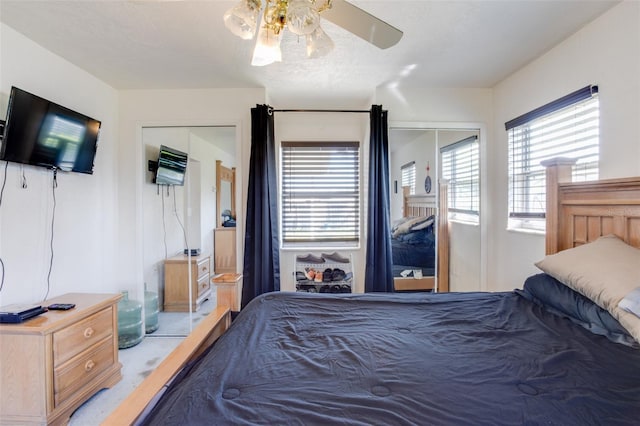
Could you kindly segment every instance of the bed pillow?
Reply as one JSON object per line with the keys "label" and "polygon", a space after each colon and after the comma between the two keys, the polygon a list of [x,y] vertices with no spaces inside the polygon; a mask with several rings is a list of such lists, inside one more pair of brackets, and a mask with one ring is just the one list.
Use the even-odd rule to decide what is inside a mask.
{"label": "bed pillow", "polygon": [[410,227],[410,231],[412,232],[426,229],[432,226],[435,220],[435,216],[431,215],[431,216],[425,218],[424,220],[414,224]]}
{"label": "bed pillow", "polygon": [[392,223],[392,229],[391,227],[392,236],[394,239],[396,233],[400,228],[404,229],[409,227],[404,224],[410,220],[415,219],[412,217],[404,217],[398,220],[397,220]]}
{"label": "bed pillow", "polygon": [[625,328],[606,310],[597,305],[586,297],[568,287],[549,275],[543,273],[530,276],[525,282],[522,290],[516,290],[517,293],[553,313],[567,318],[596,334],[605,336],[612,341],[629,345],[634,345],[635,340],[629,334]]}
{"label": "bed pillow", "polygon": [[607,311],[640,343],[640,318],[618,307],[619,302],[636,287],[640,286],[640,249],[632,247],[613,235],[607,235],[599,238],[593,242],[547,256],[535,265],[543,271],[552,276],[564,284],[585,296]]}
{"label": "bed pillow", "polygon": [[405,234],[413,230],[418,230],[423,229],[429,226],[433,223],[433,216],[428,217],[424,216],[414,217],[408,218],[404,221],[392,229],[392,237],[396,238],[401,235]]}

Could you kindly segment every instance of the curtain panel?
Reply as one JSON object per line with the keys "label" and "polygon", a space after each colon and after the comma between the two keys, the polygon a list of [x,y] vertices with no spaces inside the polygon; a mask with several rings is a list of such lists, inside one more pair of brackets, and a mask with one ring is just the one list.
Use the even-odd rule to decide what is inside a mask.
{"label": "curtain panel", "polygon": [[390,221],[389,173],[388,144],[388,113],[383,110],[381,105],[373,105],[370,114],[370,131],[369,176],[367,222],[367,241],[365,275],[365,292],[394,292],[392,264],[392,255]]}
{"label": "curtain panel", "polygon": [[251,150],[246,215],[246,226],[244,248],[243,286],[241,308],[245,307],[254,298],[264,293],[280,290],[280,271],[276,158],[276,150],[274,136],[274,120],[271,107],[264,105],[259,105],[251,109]]}

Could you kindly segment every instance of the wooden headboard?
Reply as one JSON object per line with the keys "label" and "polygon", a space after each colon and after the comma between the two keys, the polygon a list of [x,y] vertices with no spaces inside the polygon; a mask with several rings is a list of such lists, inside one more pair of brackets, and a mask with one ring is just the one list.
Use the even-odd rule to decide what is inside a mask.
{"label": "wooden headboard", "polygon": [[438,208],[436,196],[431,194],[410,194],[410,187],[407,186],[402,187],[403,193],[403,208],[402,212],[404,217],[412,217],[436,215]]}
{"label": "wooden headboard", "polygon": [[[407,217],[428,216],[435,215],[437,220],[436,234],[437,242],[437,284],[432,284],[430,288],[437,289],[438,292],[449,292],[449,234],[448,211],[448,181],[440,180],[438,187],[439,195],[424,194],[410,195],[410,187],[403,187],[403,216]],[[423,289],[416,287],[412,287],[412,289]]]}
{"label": "wooden headboard", "polygon": [[612,179],[587,182],[570,183],[572,161],[558,159],[543,163],[547,168],[547,192],[546,239],[546,254],[551,254],[590,242],[604,235],[614,234],[624,240],[627,244],[640,248],[640,177]]}

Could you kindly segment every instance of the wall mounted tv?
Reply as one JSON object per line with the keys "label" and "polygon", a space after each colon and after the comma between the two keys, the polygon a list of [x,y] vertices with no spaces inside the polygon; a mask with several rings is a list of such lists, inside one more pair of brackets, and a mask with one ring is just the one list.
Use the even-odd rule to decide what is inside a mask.
{"label": "wall mounted tv", "polygon": [[162,145],[161,144],[158,160],[155,179],[154,182],[159,185],[184,185],[184,181],[187,165],[188,158],[187,154],[178,150]]}
{"label": "wall mounted tv", "polygon": [[18,88],[12,87],[8,106],[5,126],[0,148],[0,160],[46,167],[61,170],[92,174],[101,122]]}

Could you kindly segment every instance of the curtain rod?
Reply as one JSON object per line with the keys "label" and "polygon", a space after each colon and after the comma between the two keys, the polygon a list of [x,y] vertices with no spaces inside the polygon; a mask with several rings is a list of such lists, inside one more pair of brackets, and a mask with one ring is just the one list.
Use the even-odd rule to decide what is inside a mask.
{"label": "curtain rod", "polygon": [[318,109],[276,109],[270,108],[270,112],[302,112],[325,113],[370,113],[370,110],[340,110]]}

